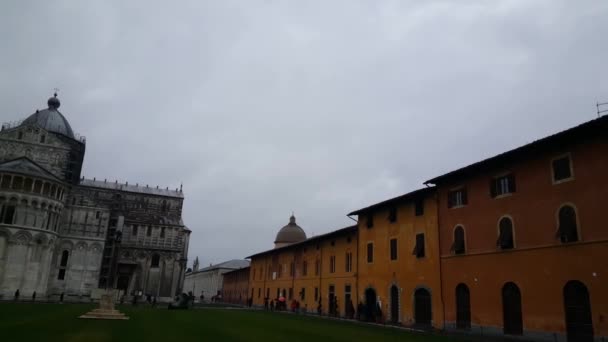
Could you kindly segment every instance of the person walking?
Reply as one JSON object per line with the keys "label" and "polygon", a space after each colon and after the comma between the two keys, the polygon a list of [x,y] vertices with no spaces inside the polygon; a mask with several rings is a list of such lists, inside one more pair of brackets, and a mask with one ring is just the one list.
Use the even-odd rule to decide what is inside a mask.
{"label": "person walking", "polygon": [[36,299],[36,291],[34,291],[32,295],[32,301],[35,301]]}
{"label": "person walking", "polygon": [[20,291],[21,290],[17,289],[14,295],[14,300],[17,301],[19,300],[20,292]]}

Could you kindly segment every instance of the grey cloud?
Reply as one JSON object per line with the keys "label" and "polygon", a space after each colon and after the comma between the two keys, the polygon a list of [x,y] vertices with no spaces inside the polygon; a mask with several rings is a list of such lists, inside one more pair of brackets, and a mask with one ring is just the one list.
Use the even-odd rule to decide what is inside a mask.
{"label": "grey cloud", "polygon": [[415,189],[426,179],[593,118],[596,100],[608,99],[605,65],[608,52],[603,40],[608,32],[608,4],[602,1],[424,1],[304,1],[185,1],[177,3],[144,1],[82,2],[66,1],[54,2],[21,1],[1,4],[0,36],[3,46],[0,64],[1,119],[17,120],[44,106],[54,87],[60,87],[61,108],[75,130],[88,137],[84,174],[91,177],[117,179],[134,183],[176,187],[183,181],[186,198],[183,218],[193,231],[190,260],[197,254],[203,264],[237,258],[271,247],[276,231],[287,222],[292,209],[308,234],[319,234],[353,223],[344,215],[354,209]]}

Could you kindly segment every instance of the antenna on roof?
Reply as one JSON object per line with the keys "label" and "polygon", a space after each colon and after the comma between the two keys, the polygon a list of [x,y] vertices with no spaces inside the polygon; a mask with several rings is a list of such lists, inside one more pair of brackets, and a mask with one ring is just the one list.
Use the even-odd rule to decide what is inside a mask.
{"label": "antenna on roof", "polygon": [[57,97],[58,94],[57,94],[59,90],[59,88],[55,88],[53,89],[54,91],[54,97]]}
{"label": "antenna on roof", "polygon": [[[597,113],[598,118],[604,113],[608,113],[608,107],[608,102],[603,102],[605,103],[596,103]],[[607,106],[607,107],[601,107],[603,106]],[[602,109],[605,108],[607,109]]]}

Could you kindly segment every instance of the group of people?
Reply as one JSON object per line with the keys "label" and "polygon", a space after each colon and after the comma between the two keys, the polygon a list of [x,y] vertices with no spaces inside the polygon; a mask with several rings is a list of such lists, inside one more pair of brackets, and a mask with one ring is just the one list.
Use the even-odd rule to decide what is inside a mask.
{"label": "group of people", "polygon": [[[14,300],[17,301],[19,300],[20,296],[20,289],[17,289],[14,294]],[[36,298],[37,294],[35,290],[32,294],[31,300],[36,302]],[[59,301],[62,302],[63,302],[64,297],[64,293],[62,292],[60,295]]]}
{"label": "group of people", "polygon": [[[359,304],[356,311],[351,299],[350,298],[346,301],[345,312],[345,318],[350,319],[356,318],[361,320],[366,319],[370,315],[365,313],[366,306],[360,303]],[[265,298],[264,300],[264,309],[271,311],[288,311],[287,302],[284,296],[273,299]],[[339,305],[337,297],[333,296],[329,299],[329,308],[326,315],[333,317],[339,317],[340,315]],[[300,301],[293,299],[289,306],[290,311],[294,313],[299,313],[301,312],[306,313],[308,310],[306,303],[302,309]],[[316,310],[317,314],[322,315],[324,314],[324,310],[322,300],[319,300]],[[381,315],[376,312],[375,317]]]}
{"label": "group of people", "polygon": [[[269,300],[269,298],[264,298],[264,309],[272,311],[288,311],[287,301],[285,297],[282,296],[277,298]],[[301,309],[301,303],[293,298],[289,306],[289,310],[295,313],[300,313]],[[252,300],[247,301],[249,306],[252,306]],[[306,308],[303,309],[306,311]]]}

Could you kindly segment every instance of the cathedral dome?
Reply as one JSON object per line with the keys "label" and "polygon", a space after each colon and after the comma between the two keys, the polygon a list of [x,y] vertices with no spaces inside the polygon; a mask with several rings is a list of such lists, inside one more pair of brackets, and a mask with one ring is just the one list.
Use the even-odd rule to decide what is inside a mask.
{"label": "cathedral dome", "polygon": [[22,125],[34,124],[48,131],[65,135],[73,139],[75,138],[73,131],[69,123],[65,118],[58,110],[60,102],[55,93],[55,96],[48,99],[48,109],[41,110],[31,115],[23,121]]}
{"label": "cathedral dome", "polygon": [[279,230],[275,240],[275,248],[303,241],[307,239],[306,235],[304,231],[301,227],[296,224],[295,216],[292,215],[288,224]]}

